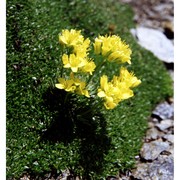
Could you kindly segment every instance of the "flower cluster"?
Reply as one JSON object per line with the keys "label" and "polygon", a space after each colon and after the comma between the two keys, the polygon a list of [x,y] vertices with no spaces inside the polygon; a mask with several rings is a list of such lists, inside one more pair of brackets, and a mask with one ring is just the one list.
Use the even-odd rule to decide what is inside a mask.
{"label": "flower cluster", "polygon": [[89,94],[89,92],[85,89],[86,85],[86,83],[81,81],[80,79],[76,78],[74,78],[74,74],[72,72],[70,75],[70,79],[59,78],[58,81],[59,79],[59,84],[56,84],[56,87],[60,89],[63,89],[68,92],[72,92],[77,94],[87,96],[85,97],[90,97]]}
{"label": "flower cluster", "polygon": [[[88,37],[86,40],[82,35],[80,30],[79,31],[73,29],[69,30],[62,30],[59,36],[59,41],[62,47],[67,51],[61,57],[63,68],[69,70],[58,79],[59,82],[55,86],[60,89],[63,89],[68,92],[74,93],[88,97],[90,97],[93,95],[96,95],[104,100],[104,105],[106,109],[112,109],[116,107],[121,101],[129,98],[135,95],[134,94],[132,88],[138,86],[141,82],[131,71],[131,73],[124,67],[120,67],[120,72],[118,77],[114,75],[112,80],[108,82],[108,76],[103,74],[100,78],[100,85],[96,89],[96,94],[92,94],[95,92],[94,91],[90,92],[89,85],[92,79],[99,69],[98,68],[106,64],[107,61],[114,62],[118,64],[127,63],[131,64],[131,50],[127,44],[122,41],[120,37],[115,35],[109,36],[98,36],[95,40],[93,44],[93,48],[94,49],[90,48],[91,43]],[[93,59],[89,57],[90,53],[88,52],[92,49],[94,53],[94,58],[96,55],[101,56],[101,60],[96,65]]]}
{"label": "flower cluster", "polygon": [[76,72],[75,73],[79,71],[90,73],[92,76],[92,73],[94,70],[96,66],[92,59],[91,60],[88,56],[88,53],[89,49],[90,41],[88,38],[84,40],[84,38],[81,34],[80,35],[81,31],[76,31],[73,29],[69,30],[71,31],[65,30],[63,30],[61,35],[59,37],[59,41],[61,44],[66,46],[72,49],[72,50],[71,54],[64,54],[62,57],[64,68],[71,68],[72,72]]}
{"label": "flower cluster", "polygon": [[121,41],[120,37],[116,36],[117,35],[114,35],[110,36],[99,36],[99,37],[95,39],[94,48],[95,53],[98,54],[102,54],[102,56],[107,57],[107,59],[111,62],[115,62],[122,63],[129,62],[127,63],[131,64],[130,58],[131,52],[132,54],[131,50],[128,45]]}
{"label": "flower cluster", "polygon": [[108,77],[105,75],[103,75],[100,79],[100,87],[98,90],[98,96],[105,99],[104,105],[106,108],[107,109],[112,109],[117,106],[120,101],[127,99],[133,96],[134,95],[132,90],[130,89],[137,86],[142,82],[136,78],[133,74],[128,72],[127,69],[123,68],[121,68],[120,71],[120,76],[113,76],[113,78],[111,82],[108,82]]}

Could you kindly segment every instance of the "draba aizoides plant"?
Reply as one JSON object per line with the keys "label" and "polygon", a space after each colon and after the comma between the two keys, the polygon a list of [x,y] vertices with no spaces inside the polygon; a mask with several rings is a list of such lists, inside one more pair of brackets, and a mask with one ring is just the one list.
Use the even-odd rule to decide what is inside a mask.
{"label": "draba aizoides plant", "polygon": [[[90,38],[84,38],[80,30],[73,29],[69,30],[65,29],[59,35],[59,40],[61,47],[62,52],[61,61],[62,65],[61,72],[61,77],[57,80],[60,82],[54,85],[59,89],[63,89],[68,92],[75,93],[81,95],[88,97],[86,98],[97,96],[103,100],[106,109],[112,109],[116,107],[120,102],[133,96],[134,94],[132,88],[137,86],[142,82],[134,74],[133,72],[129,72],[125,67],[119,66],[122,64],[127,62],[127,63],[131,64],[131,55],[132,51],[126,43],[122,41],[120,37],[116,35],[109,35],[103,36],[99,35],[91,45]],[[92,80],[95,73],[101,73],[100,69],[105,66],[106,66],[108,61],[117,63],[117,68],[119,68],[119,75],[114,75],[111,81],[106,74],[102,74],[99,80],[98,79],[99,84],[93,84]],[[93,51],[93,58],[89,57],[90,55],[89,51]],[[95,62],[96,56],[98,61]]]}

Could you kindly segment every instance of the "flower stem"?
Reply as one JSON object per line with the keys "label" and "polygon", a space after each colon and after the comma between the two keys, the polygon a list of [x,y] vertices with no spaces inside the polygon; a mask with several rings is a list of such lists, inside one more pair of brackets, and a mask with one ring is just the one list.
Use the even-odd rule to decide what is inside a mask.
{"label": "flower stem", "polygon": [[94,75],[91,75],[87,82],[87,87],[91,81],[96,73],[96,71],[97,73],[102,66],[103,68],[104,63],[105,65],[106,59],[105,59],[100,63],[99,63],[93,74]]}

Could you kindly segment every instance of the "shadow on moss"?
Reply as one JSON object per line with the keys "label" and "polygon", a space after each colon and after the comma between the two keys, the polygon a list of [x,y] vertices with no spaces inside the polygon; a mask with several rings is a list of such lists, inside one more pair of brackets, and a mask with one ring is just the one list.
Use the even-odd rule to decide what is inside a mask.
{"label": "shadow on moss", "polygon": [[107,154],[111,146],[111,140],[108,136],[106,128],[106,123],[105,119],[99,109],[95,109],[92,107],[93,99],[81,99],[81,101],[75,96],[71,94],[67,94],[65,91],[56,89],[48,89],[44,96],[44,102],[48,109],[53,112],[54,116],[52,122],[45,132],[43,132],[40,140],[44,142],[57,143],[57,142],[61,143],[63,142],[65,146],[72,142],[76,139],[78,139],[80,143],[78,148],[79,152],[79,160],[77,163],[77,167],[83,168],[83,177],[87,179],[90,178],[90,174],[100,174],[103,170],[103,165],[105,162],[104,156]]}
{"label": "shadow on moss", "polygon": [[[48,141],[51,143],[62,142],[65,144],[71,143],[74,138],[74,121],[73,110],[72,112],[73,107],[72,102],[68,101],[72,98],[70,97],[66,97],[68,96],[66,92],[65,91],[61,91],[57,89],[48,89],[43,98],[44,98],[44,103],[51,112],[53,112],[53,117],[52,121],[50,125],[46,131],[42,133],[41,140],[44,141]],[[65,104],[65,99],[67,99],[67,101]]]}

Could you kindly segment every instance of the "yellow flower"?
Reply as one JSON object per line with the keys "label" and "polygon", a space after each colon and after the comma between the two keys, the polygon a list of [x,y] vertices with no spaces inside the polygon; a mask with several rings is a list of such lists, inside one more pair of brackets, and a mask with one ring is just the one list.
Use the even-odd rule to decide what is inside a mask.
{"label": "yellow flower", "polygon": [[103,42],[100,38],[95,38],[95,43],[93,44],[94,48],[95,54],[100,54],[101,52],[102,41]]}
{"label": "yellow flower", "polygon": [[85,97],[90,97],[88,90],[84,89],[86,88],[86,83],[81,81],[77,78],[75,78],[73,73],[71,73],[70,76],[71,79],[67,80],[63,78],[60,78],[58,79],[59,83],[54,85],[56,86],[55,87],[59,89],[63,89],[68,92],[72,92],[77,94],[87,96]]}
{"label": "yellow flower", "polygon": [[63,33],[59,34],[59,40],[60,44],[68,46],[74,46],[80,43],[80,44],[84,41],[84,37],[81,35],[81,31],[74,30],[74,29],[69,30],[65,29],[67,30],[62,30],[62,32]]}
{"label": "yellow flower", "polygon": [[132,87],[133,88],[137,86],[141,83],[141,79],[140,81],[132,72],[130,74],[126,68],[122,67],[120,70],[120,81],[125,82],[128,87]]}
{"label": "yellow flower", "polygon": [[72,68],[70,69],[74,72],[77,72],[78,70],[78,68],[80,68],[84,66],[85,65],[83,59],[80,57],[74,55],[76,54],[70,54],[70,56],[66,55],[68,54],[63,54],[62,59],[64,66],[64,68]]}
{"label": "yellow flower", "polygon": [[85,89],[86,85],[86,83],[84,82],[80,82],[80,83],[76,91],[77,94],[83,95],[87,97],[90,97],[88,90]]}
{"label": "yellow flower", "polygon": [[106,57],[111,62],[123,63],[128,62],[130,65],[131,63],[131,57],[130,57],[132,52],[128,45],[125,42],[121,41],[121,38],[115,35],[111,35],[113,36],[99,36],[99,37],[95,39],[95,43],[93,44],[94,46],[94,50],[96,54],[101,54]]}
{"label": "yellow flower", "polygon": [[97,94],[99,97],[104,99],[104,105],[106,108],[107,109],[111,109],[115,108],[118,104],[120,102],[133,96],[134,96],[134,94],[132,90],[129,88],[132,88],[140,84],[142,82],[136,78],[133,74],[134,73],[129,73],[126,68],[121,68],[120,71],[120,75],[119,77],[115,76],[113,76],[113,78],[109,83],[108,81],[108,77],[105,75],[103,75],[100,79],[100,87]]}
{"label": "yellow flower", "polygon": [[118,50],[118,44],[121,43],[121,39],[117,36],[114,35],[112,36],[101,37],[102,41],[103,39],[102,50],[102,55],[104,56],[109,55],[109,54]]}
{"label": "yellow flower", "polygon": [[117,85],[115,85],[117,84],[113,82],[113,80],[110,82],[108,82],[108,77],[105,75],[103,75],[100,80],[100,87],[102,87],[98,89],[98,96],[101,97],[107,98],[107,99],[111,97],[111,98],[116,99],[117,99],[116,96],[117,98],[120,91]]}
{"label": "yellow flower", "polygon": [[109,88],[108,83],[108,77],[105,75],[103,75],[100,79],[100,87],[102,87],[98,89],[98,96],[101,97],[106,97],[106,92],[107,92]]}
{"label": "yellow flower", "polygon": [[105,100],[104,105],[106,108],[107,109],[112,109],[117,106],[118,102],[116,97],[119,92],[119,88],[118,90],[116,87],[115,88],[111,82],[108,82],[108,77],[105,75],[103,75],[100,79],[100,85],[102,87],[98,89],[98,93],[97,95]]}
{"label": "yellow flower", "polygon": [[123,82],[119,82],[117,85],[118,89],[120,90],[119,97],[118,96],[119,101],[121,101],[129,98],[134,96],[134,94],[132,90],[126,85],[127,84]]}
{"label": "yellow flower", "polygon": [[76,87],[76,89],[75,93],[86,96],[86,97],[90,97],[88,90],[84,89],[86,88],[86,83],[81,81],[80,79],[74,77],[74,73],[71,73],[70,76],[71,79],[74,83]]}
{"label": "yellow flower", "polygon": [[113,78],[111,82],[112,82],[115,89],[119,89],[115,92],[117,92],[116,98],[119,102],[125,99],[127,99],[133,96],[134,96],[133,91],[130,89],[128,88],[130,88],[126,82],[121,81],[121,78],[116,76],[113,76]]}
{"label": "yellow flower", "polygon": [[92,76],[92,73],[95,69],[96,66],[94,62],[90,59],[86,58],[82,58],[81,56],[77,56],[74,54],[70,54],[70,56],[66,55],[68,54],[63,54],[62,59],[64,66],[64,68],[71,68],[72,72],[76,72],[80,71],[90,73]]}
{"label": "yellow flower", "polygon": [[84,65],[85,64],[81,69],[82,72],[85,72],[90,73],[91,76],[96,67],[95,63],[91,60],[87,60],[86,58]]}
{"label": "yellow flower", "polygon": [[74,81],[72,80],[65,80],[64,78],[60,78],[58,79],[59,83],[54,85],[56,86],[54,87],[57,87],[59,89],[63,89],[68,92],[71,91],[69,92],[74,92],[76,88],[76,86],[74,86]]}
{"label": "yellow flower", "polygon": [[107,99],[104,103],[105,108],[108,109],[113,109],[118,105],[112,101],[108,100]]}
{"label": "yellow flower", "polygon": [[87,39],[81,43],[74,46],[73,53],[77,54],[76,55],[76,56],[84,58],[87,57],[88,54],[86,53],[89,51],[90,41],[87,37]]}

